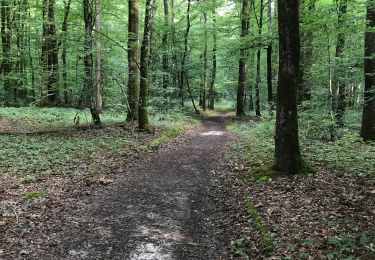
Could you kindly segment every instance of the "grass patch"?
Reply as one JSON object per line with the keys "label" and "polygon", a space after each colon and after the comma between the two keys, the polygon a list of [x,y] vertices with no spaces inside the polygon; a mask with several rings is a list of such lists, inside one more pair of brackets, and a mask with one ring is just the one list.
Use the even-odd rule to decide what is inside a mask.
{"label": "grass patch", "polygon": [[265,225],[262,224],[262,218],[260,214],[258,212],[254,204],[249,200],[248,200],[246,204],[247,210],[253,220],[253,226],[254,228],[258,233],[260,237],[260,244],[262,248],[262,250],[266,252],[270,252],[274,249],[273,240],[268,229]]}
{"label": "grass patch", "polygon": [[[31,131],[49,129],[63,128],[76,125],[77,121],[73,120],[79,116],[79,125],[86,125],[92,123],[91,115],[88,109],[58,108],[49,108],[27,107],[20,108],[2,107],[0,110],[0,120],[6,118],[12,119],[12,128],[4,130],[23,131]],[[106,110],[101,115],[102,122],[120,122],[125,120],[126,114],[121,111],[119,112],[112,110]]]}
{"label": "grass patch", "polygon": [[22,198],[26,200],[31,200],[43,198],[47,196],[49,194],[45,191],[38,190],[40,191],[32,191],[23,193]]}
{"label": "grass patch", "polygon": [[150,147],[154,147],[158,146],[163,143],[165,143],[176,137],[182,133],[184,129],[180,128],[178,128],[176,129],[167,130],[167,132],[166,132],[159,137],[151,141],[148,146]]}
{"label": "grass patch", "polygon": [[[302,173],[314,173],[316,168],[322,167],[342,172],[342,173],[363,176],[369,175],[374,173],[375,144],[370,142],[364,143],[361,139],[357,129],[349,125],[349,128],[341,129],[341,138],[334,142],[330,142],[320,139],[315,139],[319,134],[313,135],[307,129],[309,124],[302,121],[300,131],[300,144],[303,160]],[[263,172],[272,167],[274,158],[274,145],[275,123],[274,117],[265,116],[260,122],[232,122],[227,128],[237,136],[237,142],[231,147],[231,155],[232,159],[241,161],[248,168],[254,172]],[[352,118],[348,115],[347,118]]]}
{"label": "grass patch", "polygon": [[282,176],[280,172],[271,167],[267,167],[269,168],[261,168],[251,172],[246,172],[241,175],[242,179],[248,181],[254,180],[254,178],[262,182],[266,182],[270,179],[273,179]]}
{"label": "grass patch", "polygon": [[[141,152],[153,146],[166,142],[175,137],[185,130],[188,125],[196,123],[180,112],[166,113],[162,114],[153,112],[150,117],[150,123],[156,130],[154,135],[147,134],[136,131],[135,125],[127,124],[123,127],[116,124],[106,124],[103,128],[82,130],[71,127],[60,131],[40,134],[12,134],[0,135],[0,178],[8,176],[19,176],[24,183],[32,183],[36,181],[38,176],[67,174],[73,176],[83,176],[94,173],[100,169],[100,165],[106,165],[107,157],[122,159]],[[23,108],[2,108],[0,113],[5,114],[13,119],[27,120],[34,121],[51,119],[50,127],[55,130],[64,119],[74,117],[77,112],[76,109],[53,108],[49,109]],[[111,122],[125,119],[123,115],[118,114],[107,118]]]}

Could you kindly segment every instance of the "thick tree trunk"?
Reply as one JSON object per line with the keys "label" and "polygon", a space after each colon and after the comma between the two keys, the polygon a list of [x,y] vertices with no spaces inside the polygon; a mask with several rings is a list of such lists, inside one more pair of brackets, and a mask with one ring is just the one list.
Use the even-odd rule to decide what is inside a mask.
{"label": "thick tree trunk", "polygon": [[215,86],[217,67],[217,38],[216,19],[216,10],[214,7],[213,14],[213,40],[212,59],[212,71],[210,84],[209,93],[209,109],[213,110],[215,107]]}
{"label": "thick tree trunk", "polygon": [[347,11],[347,0],[338,0],[338,29],[339,31],[337,40],[336,51],[336,57],[337,65],[335,70],[333,86],[333,97],[334,95],[332,107],[334,112],[336,116],[336,122],[338,126],[342,127],[344,124],[343,119],[346,106],[345,99],[346,84],[345,81],[345,68],[341,65],[342,61],[344,52],[345,44],[345,34],[343,31],[346,26],[345,19],[344,17]]}
{"label": "thick tree trunk", "polygon": [[138,40],[139,18],[139,5],[138,0],[129,0],[128,3],[129,8],[128,25],[128,82],[127,91],[128,105],[127,121],[134,121],[138,120],[139,89],[139,68],[137,63],[139,55],[138,52]]}
{"label": "thick tree trunk", "polygon": [[141,47],[140,70],[141,79],[140,80],[140,88],[139,111],[139,117],[138,121],[140,130],[148,130],[149,126],[148,125],[148,93],[149,77],[148,72],[150,53],[150,49],[151,37],[153,21],[153,10],[154,0],[146,0],[145,20],[144,27],[144,33]]}
{"label": "thick tree trunk", "polygon": [[[242,41],[241,51],[240,49],[239,68],[238,88],[237,91],[237,106],[236,115],[241,116],[245,115],[245,107],[244,103],[245,91],[246,79],[247,69],[248,51],[246,46],[242,46],[245,44]],[[242,0],[241,25],[241,40],[248,36],[249,32],[249,21],[250,5],[249,0]]]}
{"label": "thick tree trunk", "polygon": [[42,104],[49,106],[56,105],[58,102],[58,97],[59,93],[58,88],[59,79],[58,66],[58,49],[56,31],[54,10],[55,4],[55,0],[44,0],[43,19],[43,38],[41,59],[41,63],[43,71],[42,96]]}
{"label": "thick tree trunk", "polygon": [[[255,95],[255,108],[256,116],[261,116],[260,105],[260,87],[261,77],[260,73],[261,73],[260,69],[261,57],[261,46],[259,46],[257,52],[257,61],[256,74]],[[262,35],[263,17],[263,0],[260,0],[260,14],[258,30],[258,36],[260,39]],[[254,1],[253,4],[254,6]]]}
{"label": "thick tree trunk", "polygon": [[375,0],[368,0],[367,7],[367,23],[365,35],[365,65],[364,69],[365,79],[365,86],[363,114],[362,120],[361,137],[366,141],[375,141],[375,43],[375,33],[373,29],[375,28]]}
{"label": "thick tree trunk", "polygon": [[186,28],[184,36],[184,51],[182,56],[180,72],[180,89],[179,98],[180,96],[182,106],[184,106],[184,77],[185,73],[184,72],[185,68],[185,64],[188,53],[188,39],[191,26],[190,19],[190,14],[191,0],[187,0],[187,4],[186,21]]}
{"label": "thick tree trunk", "polygon": [[276,125],[275,148],[275,167],[282,172],[286,174],[298,174],[301,169],[301,157],[299,145],[298,130],[297,103],[297,93],[299,81],[300,44],[299,25],[299,0],[293,0],[285,1],[283,0],[278,0],[279,40],[279,55],[280,59],[279,68],[279,80],[277,92],[277,106]]}
{"label": "thick tree trunk", "polygon": [[2,71],[4,79],[3,88],[4,86],[4,103],[6,106],[10,106],[14,105],[15,101],[14,88],[12,80],[10,79],[10,75],[12,71],[11,52],[11,33],[12,27],[11,29],[10,14],[10,4],[9,0],[1,0],[1,35],[3,55],[2,67]]}
{"label": "thick tree trunk", "polygon": [[273,105],[273,90],[272,77],[273,79],[272,70],[272,55],[273,43],[272,36],[273,38],[272,25],[272,0],[268,0],[267,5],[268,26],[269,42],[268,46],[267,47],[267,94],[270,111],[274,110]]}
{"label": "thick tree trunk", "polygon": [[71,1],[72,0],[65,0],[64,3],[64,17],[62,27],[63,36],[62,43],[62,58],[63,70],[62,74],[63,78],[64,94],[64,101],[65,105],[69,105],[70,103],[68,85],[67,61],[66,59],[67,55],[67,44],[66,40],[68,28],[68,19],[70,11]]}
{"label": "thick tree trunk", "polygon": [[162,40],[163,54],[162,62],[163,72],[163,87],[165,92],[169,84],[169,63],[168,54],[169,50],[168,46],[168,42],[169,22],[169,5],[168,0],[164,0],[164,28]]}

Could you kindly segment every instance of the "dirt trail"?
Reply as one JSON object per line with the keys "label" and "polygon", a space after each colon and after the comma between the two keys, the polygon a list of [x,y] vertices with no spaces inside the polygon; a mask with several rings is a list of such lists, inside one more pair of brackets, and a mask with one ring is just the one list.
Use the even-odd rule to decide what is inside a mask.
{"label": "dirt trail", "polygon": [[37,259],[128,259],[132,260],[171,259],[222,259],[222,254],[229,241],[213,223],[216,219],[221,217],[219,201],[211,194],[212,184],[212,172],[217,164],[222,159],[222,155],[232,137],[225,131],[224,115],[203,119],[201,126],[172,144],[166,146],[142,161],[139,165],[129,169],[123,174],[118,174],[114,183],[95,195],[91,195],[81,201],[77,206],[78,210],[72,215],[63,218],[61,232],[55,237],[56,244],[47,251],[39,252]]}

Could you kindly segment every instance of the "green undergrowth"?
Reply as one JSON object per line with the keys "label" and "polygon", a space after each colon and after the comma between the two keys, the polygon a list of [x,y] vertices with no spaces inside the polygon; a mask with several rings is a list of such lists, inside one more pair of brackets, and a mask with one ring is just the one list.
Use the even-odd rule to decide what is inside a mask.
{"label": "green undergrowth", "polygon": [[268,229],[262,222],[262,217],[258,212],[254,204],[248,199],[246,206],[247,206],[247,210],[253,221],[252,224],[254,228],[258,234],[260,238],[260,244],[263,251],[268,252],[272,251],[274,248],[273,240]]}
{"label": "green undergrowth", "polygon": [[[108,124],[101,128],[79,129],[72,127],[56,132],[36,134],[0,134],[0,178],[7,176],[16,176],[22,178],[24,183],[31,183],[39,181],[41,176],[45,176],[66,174],[74,176],[81,176],[97,172],[101,166],[106,165],[108,157],[121,159],[134,155],[138,155],[150,148],[166,142],[180,134],[190,125],[197,123],[183,114],[175,112],[171,113],[166,112],[162,114],[152,113],[150,117],[150,125],[154,131],[150,134],[138,132],[135,124],[126,125]],[[29,110],[25,115],[32,120],[39,120],[42,113],[44,118],[52,118],[57,115],[47,115],[45,111],[56,111],[53,109],[42,109],[33,116]],[[66,109],[66,114],[63,113],[63,109],[57,109],[64,119],[72,116],[76,110]],[[22,112],[15,109],[13,118],[18,118]],[[60,123],[55,123],[53,127],[58,127]],[[20,111],[27,111],[23,107]],[[11,116],[9,110],[7,116]]]}
{"label": "green undergrowth", "polygon": [[31,200],[43,198],[47,196],[49,194],[45,191],[39,190],[37,191],[32,191],[23,193],[23,196],[22,197],[26,200]]}
{"label": "green undergrowth", "polygon": [[[366,143],[361,140],[358,131],[358,124],[348,124],[347,128],[340,129],[340,138],[334,142],[330,142],[319,138],[326,129],[323,124],[322,129],[316,128],[313,133],[305,128],[309,125],[307,122],[300,122],[300,144],[304,165],[304,172],[310,173],[316,168],[322,167],[326,169],[331,169],[346,174],[352,174],[362,176],[373,174],[374,170],[375,147],[374,143]],[[228,126],[229,130],[233,132],[237,138],[237,142],[231,147],[231,153],[234,158],[244,164],[249,171],[245,173],[245,176],[250,177],[252,172],[255,179],[265,180],[269,177],[276,177],[277,175],[272,168],[274,156],[274,144],[275,122],[274,117],[267,116],[258,122],[250,121],[239,121],[233,122]],[[354,122],[353,115],[348,115],[347,118]],[[306,119],[306,116],[301,117]]]}
{"label": "green undergrowth", "polygon": [[[0,110],[0,120],[4,118],[13,120],[10,123],[14,129],[10,129],[15,132],[20,131],[50,130],[52,129],[69,127],[76,125],[86,125],[91,124],[91,115],[89,109],[78,110],[80,109],[66,108],[49,108],[27,107],[18,108],[6,107],[2,107]],[[122,111],[106,110],[101,115],[101,119],[103,123],[120,122],[124,120],[126,116]]]}

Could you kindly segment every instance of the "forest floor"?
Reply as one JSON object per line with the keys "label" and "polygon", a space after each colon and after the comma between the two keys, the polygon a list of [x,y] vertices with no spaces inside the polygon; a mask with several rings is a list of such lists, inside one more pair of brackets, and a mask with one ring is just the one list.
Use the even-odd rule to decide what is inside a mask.
{"label": "forest floor", "polygon": [[[192,128],[187,132],[166,145],[162,145],[157,151],[150,150],[139,157],[121,161],[119,157],[115,157],[113,164],[117,166],[102,168],[105,172],[101,177],[89,175],[77,182],[68,183],[71,179],[59,176],[39,177],[42,183],[35,192],[24,192],[21,200],[16,201],[15,194],[22,194],[32,183],[12,184],[12,180],[8,178],[2,185],[2,202],[4,206],[2,216],[0,258],[5,259],[163,259],[230,259],[230,239],[234,236],[231,218],[227,204],[229,189],[219,189],[229,184],[215,177],[216,171],[220,164],[224,153],[228,148],[232,138],[226,130],[224,115],[204,118],[200,126]],[[72,134],[68,133],[65,138]]]}
{"label": "forest floor", "polygon": [[[309,158],[319,158],[309,163],[316,169],[314,173],[293,177],[279,176],[265,167],[272,156],[273,146],[266,141],[272,130],[268,130],[267,122],[255,118],[243,121],[232,117],[227,113],[209,113],[199,118],[200,124],[190,121],[167,130],[155,127],[153,135],[134,132],[135,125],[111,123],[100,129],[87,129],[86,125],[76,129],[66,128],[61,131],[31,133],[27,128],[24,133],[12,134],[4,127],[6,135],[0,137],[2,147],[8,147],[0,155],[8,161],[0,165],[3,173],[0,185],[0,259],[129,259],[133,260],[166,259],[373,259],[375,250],[375,194],[373,164],[374,147],[370,144],[349,143],[354,158],[353,169],[364,175],[345,172],[337,166],[332,168],[319,156],[315,156],[310,146]],[[348,163],[348,158],[335,158],[338,164]],[[38,143],[49,144],[52,148],[39,148]],[[325,145],[317,147],[330,157]],[[358,159],[354,149],[360,150],[363,158]],[[354,162],[364,162],[357,168]],[[39,162],[44,155],[46,162]],[[72,155],[64,158],[63,153]],[[89,151],[83,154],[80,149]],[[342,143],[340,149],[348,144]]]}

